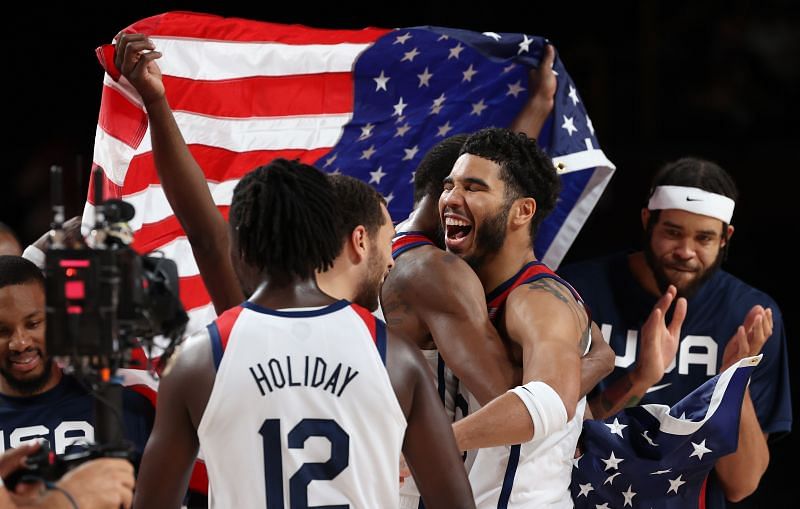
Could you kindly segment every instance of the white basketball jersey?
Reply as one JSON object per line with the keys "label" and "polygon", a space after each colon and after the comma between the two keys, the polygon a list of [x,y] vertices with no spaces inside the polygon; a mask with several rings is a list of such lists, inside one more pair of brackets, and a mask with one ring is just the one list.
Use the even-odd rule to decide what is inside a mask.
{"label": "white basketball jersey", "polygon": [[[449,419],[454,422],[463,405],[459,405],[458,396],[459,380],[450,369],[446,366],[437,349],[425,349],[420,350],[433,374],[438,393]],[[421,497],[413,477],[408,477],[400,489],[400,509],[417,509],[424,507],[421,503]]]}
{"label": "white basketball jersey", "polygon": [[[534,431],[534,440],[523,444],[479,449],[476,453],[469,474],[477,509],[501,508],[514,509],[560,509],[573,508],[569,487],[573,465],[572,460],[581,430],[586,401],[583,397],[578,403],[574,417],[562,431],[543,438],[537,438]],[[473,397],[469,407],[475,412],[480,407]]]}
{"label": "white basketball jersey", "polygon": [[326,307],[279,310],[266,309],[248,302],[223,314],[208,329],[217,368],[216,380],[197,432],[209,475],[209,506],[219,508],[255,508],[280,509],[321,506],[336,508],[398,508],[399,457],[407,424],[384,366],[386,347],[385,325],[362,307],[341,301]]}

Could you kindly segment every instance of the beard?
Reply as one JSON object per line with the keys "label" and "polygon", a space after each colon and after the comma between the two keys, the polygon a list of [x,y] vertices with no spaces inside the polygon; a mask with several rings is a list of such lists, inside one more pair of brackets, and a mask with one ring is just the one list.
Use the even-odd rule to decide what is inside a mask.
{"label": "beard", "polygon": [[476,234],[475,243],[475,249],[473,253],[464,257],[464,259],[474,270],[478,270],[483,264],[488,256],[497,252],[502,247],[506,237],[507,229],[507,222],[510,211],[510,203],[500,211],[492,217],[486,220]]}
{"label": "beard", "polygon": [[[677,297],[683,297],[688,299],[695,295],[700,288],[711,278],[720,267],[724,256],[724,251],[721,250],[713,264],[697,274],[691,281],[681,286],[677,284],[669,278],[666,272],[664,263],[658,259],[652,249],[649,238],[645,245],[644,251],[647,264],[652,271],[659,289],[662,294],[666,291],[669,285],[675,285],[677,290]],[[675,266],[679,268],[685,268],[676,263]]]}
{"label": "beard", "polygon": [[29,396],[37,394],[47,383],[52,375],[53,367],[53,361],[49,358],[44,356],[40,350],[39,353],[43,361],[43,369],[41,374],[34,377],[24,378],[18,378],[14,376],[12,371],[8,364],[10,361],[7,360],[0,365],[0,374],[11,388],[23,396]]}
{"label": "beard", "polygon": [[385,274],[385,269],[388,264],[382,262],[381,258],[377,253],[377,246],[373,245],[371,248],[372,253],[367,262],[367,275],[360,283],[358,289],[354,298],[354,302],[370,311],[374,311],[378,309],[380,291]]}

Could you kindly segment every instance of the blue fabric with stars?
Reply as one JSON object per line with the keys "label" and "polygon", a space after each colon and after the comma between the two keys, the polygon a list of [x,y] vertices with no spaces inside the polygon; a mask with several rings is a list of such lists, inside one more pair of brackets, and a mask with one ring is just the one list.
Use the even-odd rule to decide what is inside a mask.
{"label": "blue fabric with stars", "polygon": [[[539,65],[547,40],[541,37],[504,33],[481,33],[437,27],[417,27],[392,31],[379,39],[358,58],[354,67],[355,96],[353,118],[346,126],[338,144],[316,164],[330,173],[348,174],[371,184],[387,199],[390,213],[395,221],[405,219],[413,207],[413,172],[427,151],[444,138],[455,134],[473,132],[485,127],[508,127],[528,98],[528,72]],[[553,65],[558,83],[554,108],[539,137],[540,146],[552,157],[564,156],[599,148],[590,119],[558,54]],[[594,168],[562,174],[562,192],[556,208],[538,229],[535,248],[537,253],[545,253],[591,179]]]}
{"label": "blue fabric with stars", "polygon": [[574,462],[571,491],[576,508],[647,507],[658,509],[689,509],[698,507],[703,483],[719,457],[736,451],[738,441],[738,426],[745,389],[758,359],[741,360],[739,368],[731,368],[709,380],[670,408],[665,405],[644,405],[626,409],[603,421],[585,420],[582,438],[582,456]]}

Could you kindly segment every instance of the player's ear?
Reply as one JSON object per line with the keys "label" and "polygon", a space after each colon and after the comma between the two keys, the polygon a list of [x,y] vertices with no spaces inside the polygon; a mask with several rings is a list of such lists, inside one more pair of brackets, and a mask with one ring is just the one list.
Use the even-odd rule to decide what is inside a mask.
{"label": "player's ear", "polygon": [[366,228],[362,225],[357,225],[352,231],[348,241],[353,257],[353,262],[357,263],[366,257],[366,252],[368,248],[368,242]]}
{"label": "player's ear", "polygon": [[518,198],[512,207],[511,221],[513,226],[522,226],[530,223],[535,215],[537,208],[535,199],[531,197]]}
{"label": "player's ear", "polygon": [[649,222],[650,216],[650,210],[646,208],[642,208],[641,213],[641,217],[642,225],[644,230],[647,230],[647,226]]}

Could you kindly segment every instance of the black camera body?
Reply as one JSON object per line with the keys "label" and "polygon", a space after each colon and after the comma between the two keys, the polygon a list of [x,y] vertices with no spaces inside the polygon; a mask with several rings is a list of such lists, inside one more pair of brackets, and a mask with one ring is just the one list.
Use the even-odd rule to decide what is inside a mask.
{"label": "black camera body", "polygon": [[166,258],[153,256],[141,256],[128,246],[114,246],[104,249],[52,249],[47,252],[45,269],[47,322],[46,338],[49,355],[58,356],[115,357],[126,349],[137,346],[141,340],[161,335],[173,338],[179,337],[188,319],[178,297],[178,271],[175,262]]}

